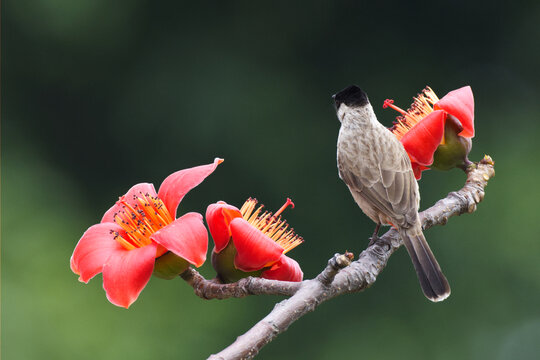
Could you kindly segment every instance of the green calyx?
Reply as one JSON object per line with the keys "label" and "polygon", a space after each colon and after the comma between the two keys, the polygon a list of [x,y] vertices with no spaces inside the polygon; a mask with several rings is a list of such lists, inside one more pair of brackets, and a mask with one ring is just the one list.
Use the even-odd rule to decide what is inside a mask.
{"label": "green calyx", "polygon": [[155,260],[154,270],[153,275],[163,279],[169,280],[173,279],[177,277],[182,273],[189,267],[189,263],[184,259],[171,252],[168,252],[163,255]]}
{"label": "green calyx", "polygon": [[232,241],[229,241],[228,245],[224,249],[217,254],[214,250],[212,253],[212,264],[217,273],[218,277],[225,283],[231,283],[250,276],[256,277],[260,277],[264,269],[252,272],[245,272],[240,270],[235,267],[234,263],[234,259],[237,253],[237,251]]}
{"label": "green calyx", "polygon": [[470,138],[465,138],[458,135],[463,129],[461,124],[458,119],[448,113],[444,134],[444,144],[439,145],[434,154],[434,161],[431,167],[440,170],[448,170],[456,167],[459,168],[464,169],[471,163],[468,159],[468,155],[472,147],[472,142]]}

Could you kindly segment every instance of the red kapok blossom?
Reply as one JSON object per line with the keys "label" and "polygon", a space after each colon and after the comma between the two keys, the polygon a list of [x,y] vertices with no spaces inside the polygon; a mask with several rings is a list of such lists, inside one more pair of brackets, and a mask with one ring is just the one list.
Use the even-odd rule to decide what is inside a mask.
{"label": "red kapok blossom", "polygon": [[249,198],[240,209],[221,201],[208,207],[206,213],[206,220],[215,245],[212,257],[212,263],[220,278],[226,282],[233,282],[248,276],[260,276],[264,278],[286,281],[302,281],[303,274],[297,262],[284,254],[303,242],[302,238],[294,233],[293,229],[288,229],[288,224],[279,216],[289,205],[295,207],[290,199],[274,214],[267,212],[261,213],[263,206],[256,208],[257,200]]}
{"label": "red kapok blossom", "polygon": [[107,211],[99,224],[91,226],[83,235],[76,246],[71,259],[71,270],[78,275],[80,281],[86,283],[97,274],[103,272],[103,286],[109,301],[115,305],[127,308],[135,301],[151,277],[158,258],[169,251],[185,263],[183,271],[191,264],[199,267],[205,262],[208,243],[208,233],[203,223],[201,214],[190,212],[175,220],[178,205],[187,192],[201,183],[224,160],[216,158],[212,164],[204,165],[178,171],[167,177],[163,182],[157,194],[153,185],[148,183],[141,183],[134,186]]}
{"label": "red kapok blossom", "polygon": [[447,170],[454,167],[466,167],[470,162],[467,157],[472,145],[471,139],[474,135],[474,98],[470,86],[466,86],[450,92],[439,100],[431,88],[427,87],[417,96],[409,109],[405,111],[394,105],[394,101],[387,99],[384,103],[383,108],[390,107],[402,114],[398,117],[391,130],[402,143],[410,158],[413,170],[417,179],[421,179],[421,172],[432,167],[443,170]]}

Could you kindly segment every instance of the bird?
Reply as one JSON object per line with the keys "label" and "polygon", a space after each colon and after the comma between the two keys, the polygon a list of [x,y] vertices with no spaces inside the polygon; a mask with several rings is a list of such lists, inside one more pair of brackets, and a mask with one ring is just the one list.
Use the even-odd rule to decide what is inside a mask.
{"label": "bird", "polygon": [[440,267],[425,238],[418,213],[420,198],[418,185],[413,172],[408,154],[398,139],[378,121],[366,93],[356,85],[352,85],[333,95],[338,119],[341,123],[337,144],[337,162],[339,175],[349,189],[355,201],[364,213],[377,224],[372,239],[376,239],[380,225],[390,225],[397,229],[411,259],[424,295],[433,302],[438,302],[447,298],[451,292],[449,284]]}

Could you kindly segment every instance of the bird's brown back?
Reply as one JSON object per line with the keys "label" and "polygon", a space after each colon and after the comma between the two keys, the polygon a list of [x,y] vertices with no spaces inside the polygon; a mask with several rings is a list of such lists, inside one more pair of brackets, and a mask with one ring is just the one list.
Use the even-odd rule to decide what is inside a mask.
{"label": "bird's brown back", "polygon": [[417,213],[419,205],[419,199],[418,186],[411,167],[409,158],[402,145],[393,134],[376,120],[359,123],[343,118],[338,140],[338,167],[340,176],[347,185],[354,197],[365,201],[359,201],[359,205],[365,213],[373,219],[373,215],[377,215],[382,223],[390,223],[406,228],[416,224],[418,220]]}

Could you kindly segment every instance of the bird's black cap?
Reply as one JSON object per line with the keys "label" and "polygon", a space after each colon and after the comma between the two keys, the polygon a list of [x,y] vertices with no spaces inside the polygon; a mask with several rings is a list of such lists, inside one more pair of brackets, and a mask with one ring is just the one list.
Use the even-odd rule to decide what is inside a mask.
{"label": "bird's black cap", "polygon": [[350,107],[358,107],[363,106],[369,103],[369,101],[366,93],[357,86],[356,85],[352,85],[332,96],[335,102],[336,110],[342,103]]}

